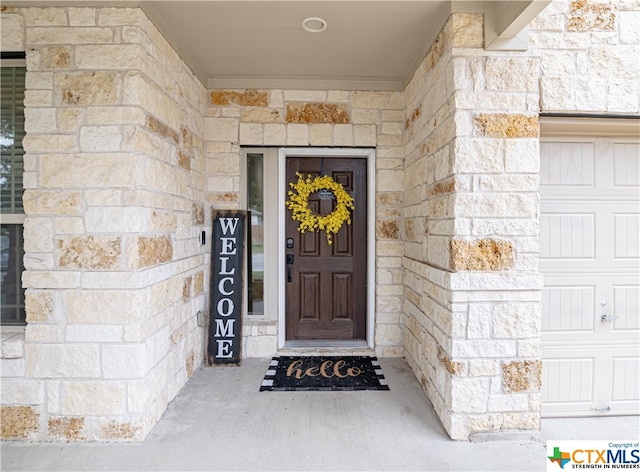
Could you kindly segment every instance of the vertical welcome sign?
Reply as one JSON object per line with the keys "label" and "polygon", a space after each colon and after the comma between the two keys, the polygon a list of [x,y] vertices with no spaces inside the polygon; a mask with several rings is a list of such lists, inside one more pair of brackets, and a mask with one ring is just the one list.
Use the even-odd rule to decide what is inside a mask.
{"label": "vertical welcome sign", "polygon": [[210,301],[208,334],[207,353],[207,365],[239,365],[241,361],[242,330],[243,270],[243,261],[245,226],[245,211],[215,211],[212,216],[213,220],[211,266]]}

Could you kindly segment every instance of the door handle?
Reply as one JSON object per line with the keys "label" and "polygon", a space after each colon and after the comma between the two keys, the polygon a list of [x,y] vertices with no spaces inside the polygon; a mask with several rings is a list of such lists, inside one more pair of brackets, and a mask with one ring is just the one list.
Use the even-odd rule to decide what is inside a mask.
{"label": "door handle", "polygon": [[286,255],[287,275],[287,282],[291,283],[292,281],[292,274],[291,272],[294,261],[294,255],[292,254],[288,254]]}
{"label": "door handle", "polygon": [[609,406],[608,406],[604,408],[591,407],[591,410],[594,411],[606,413],[611,411],[611,407]]}
{"label": "door handle", "polygon": [[613,321],[619,317],[612,315],[607,315],[603,314],[601,317],[601,322]]}

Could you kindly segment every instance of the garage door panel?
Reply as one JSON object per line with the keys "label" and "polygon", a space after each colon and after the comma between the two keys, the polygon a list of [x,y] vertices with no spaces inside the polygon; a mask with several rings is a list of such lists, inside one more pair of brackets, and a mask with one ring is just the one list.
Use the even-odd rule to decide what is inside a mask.
{"label": "garage door panel", "polygon": [[640,186],[640,151],[637,144],[633,143],[614,143],[613,147],[614,159],[613,157],[614,175],[614,186]]}
{"label": "garage door panel", "polygon": [[612,321],[614,331],[623,331],[632,330],[636,331],[640,329],[640,286],[636,285],[617,285],[613,287],[613,310],[612,315],[618,317]]}
{"label": "garage door panel", "polygon": [[595,259],[595,227],[596,215],[592,213],[547,213],[541,215],[541,233],[540,238],[541,256],[547,259]]}
{"label": "garage door panel", "polygon": [[541,185],[576,186],[593,186],[595,182],[595,151],[593,143],[577,142],[543,142],[541,145]]}
{"label": "garage door panel", "polygon": [[615,249],[614,253],[616,258],[624,259],[633,258],[638,259],[640,256],[640,214],[618,213],[614,213],[613,217],[614,225],[614,233]]}
{"label": "garage door panel", "polygon": [[540,268],[545,280],[542,295],[543,390],[543,416],[584,416],[622,414],[638,414],[640,406],[640,144],[636,138],[581,138],[545,140],[541,143]]}
{"label": "garage door panel", "polygon": [[547,286],[543,289],[542,298],[542,332],[554,332],[593,331],[595,315],[594,308],[595,286],[578,286]]}
{"label": "garage door panel", "polygon": [[572,412],[576,414],[583,414],[589,411],[593,402],[593,391],[595,359],[591,356],[568,358],[562,358],[571,354],[561,351],[547,353],[551,356],[555,355],[559,357],[543,358],[542,393],[544,402],[543,409],[544,416],[552,416],[563,413]]}

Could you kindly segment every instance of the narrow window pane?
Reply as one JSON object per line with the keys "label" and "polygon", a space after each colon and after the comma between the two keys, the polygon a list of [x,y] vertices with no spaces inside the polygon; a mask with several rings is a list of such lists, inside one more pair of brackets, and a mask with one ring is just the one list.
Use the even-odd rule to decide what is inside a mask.
{"label": "narrow window pane", "polygon": [[251,213],[250,240],[248,247],[248,256],[249,270],[248,311],[248,315],[264,315],[264,240],[263,207],[264,196],[263,187],[263,154],[247,154],[247,201],[248,209]]}
{"label": "narrow window pane", "polygon": [[23,191],[22,179],[23,175],[23,157],[24,151],[22,145],[24,134],[24,103],[25,67],[1,67],[0,86],[1,91],[0,102],[0,152],[1,156],[0,169],[0,208],[2,213],[7,214],[23,213],[22,195]]}
{"label": "narrow window pane", "polygon": [[21,325],[25,323],[24,290],[21,285],[21,274],[24,269],[23,261],[24,257],[22,224],[0,225],[0,275],[1,283],[0,287],[1,315],[1,323],[4,325]]}

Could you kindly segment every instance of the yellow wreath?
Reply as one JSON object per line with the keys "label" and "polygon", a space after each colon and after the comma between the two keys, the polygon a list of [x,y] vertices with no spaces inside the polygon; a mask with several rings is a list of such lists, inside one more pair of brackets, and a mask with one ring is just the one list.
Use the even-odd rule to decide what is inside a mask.
{"label": "yellow wreath", "polygon": [[[285,204],[292,212],[292,219],[300,222],[298,229],[302,234],[307,230],[311,231],[322,230],[326,232],[327,241],[330,246],[333,241],[333,234],[337,233],[345,222],[351,224],[350,210],[354,210],[354,199],[347,193],[342,185],[336,182],[328,175],[313,178],[309,175],[305,178],[302,174],[296,173],[298,179],[297,183],[288,183],[294,191],[288,191],[289,199]],[[308,199],[311,194],[323,189],[331,191],[336,199],[336,205],[333,212],[324,216],[313,213],[308,205]]]}

